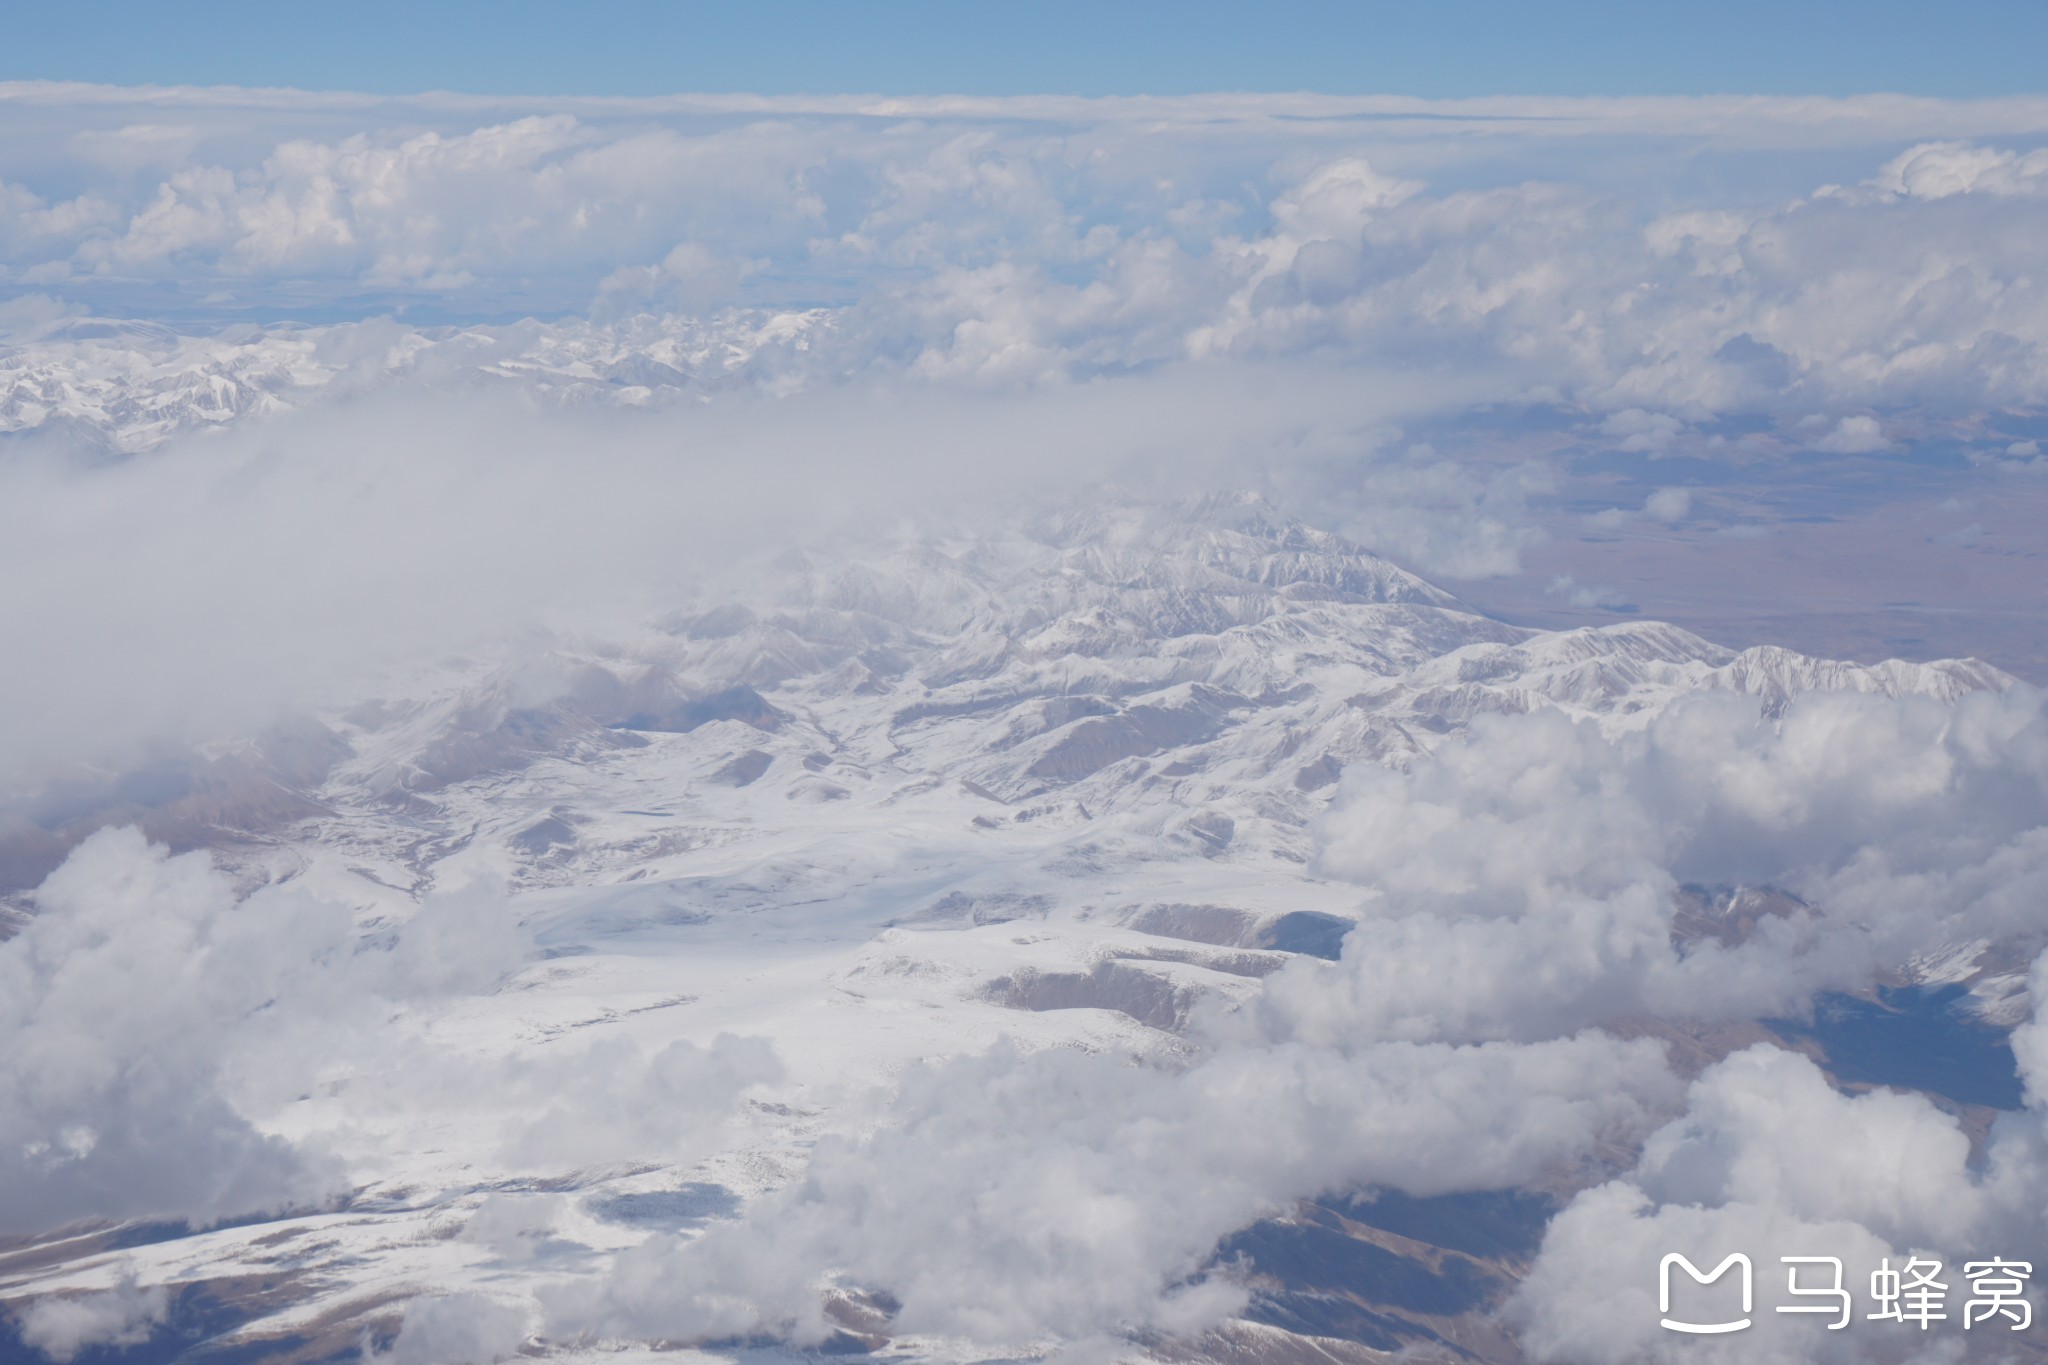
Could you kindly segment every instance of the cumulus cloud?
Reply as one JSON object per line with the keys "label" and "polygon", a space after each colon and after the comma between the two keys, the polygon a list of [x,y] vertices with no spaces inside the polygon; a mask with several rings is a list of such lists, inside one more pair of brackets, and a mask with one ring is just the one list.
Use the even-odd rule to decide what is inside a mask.
{"label": "cumulus cloud", "polygon": [[[1612,508],[1588,515],[1587,523],[1599,529],[1618,529],[1640,519],[1667,524],[1683,521],[1690,514],[1693,498],[1692,490],[1678,487],[1669,487],[1656,490],[1647,495],[1640,509]],[[1569,584],[1553,587],[1552,592],[1569,592]]]}
{"label": "cumulus cloud", "polygon": [[[57,128],[74,174],[59,184],[46,157],[1,158],[0,271],[115,308],[136,282],[199,278],[254,299],[285,281],[348,310],[381,309],[393,295],[471,314],[683,309],[807,300],[847,311],[819,368],[825,376],[897,366],[934,380],[1027,385],[1194,358],[1318,355],[1407,370],[1488,363],[1513,371],[1516,397],[1547,395],[1629,424],[1623,445],[1656,453],[1681,425],[1732,413],[1828,414],[1880,405],[2033,401],[2044,383],[2041,234],[2017,230],[2044,180],[2042,154],[2000,141],[2032,134],[2029,113],[1939,105],[1584,101],[1445,107],[1458,132],[1405,105],[1410,123],[1348,120],[1334,103],[1281,97],[1143,102],[914,102],[882,108],[716,100],[618,107],[416,101],[407,118],[302,100],[270,139],[228,96],[166,95],[146,118],[114,96],[32,116],[51,97],[21,90],[1,108],[29,147]],[[1767,169],[1796,148],[1824,158],[1840,178],[1801,197],[1692,184],[1685,171],[1703,136]],[[1584,149],[1588,133],[1631,141],[1665,177],[1637,203],[1604,187]],[[1976,119],[1979,129],[1933,142],[1924,134]],[[1865,130],[1855,150],[1842,149],[1843,119]],[[1550,178],[1532,182],[1521,169],[1537,153]]]}
{"label": "cumulus cloud", "polygon": [[613,316],[652,312],[703,315],[737,300],[742,281],[768,266],[766,261],[757,259],[736,260],[724,257],[695,242],[680,243],[654,265],[621,267],[600,280],[593,315]]}
{"label": "cumulus cloud", "polygon": [[[431,896],[402,923],[365,936],[348,909],[286,883],[243,896],[204,852],[173,856],[126,828],[105,830],[84,841],[35,893],[36,916],[0,949],[0,1227],[33,1232],[84,1218],[178,1217],[202,1223],[229,1215],[315,1205],[346,1187],[348,1164],[325,1129],[415,1109],[422,1089],[467,1106],[471,1127],[511,1170],[559,1171],[653,1156],[687,1160],[714,1146],[743,1092],[780,1074],[766,1044],[733,1036],[648,1050],[622,1040],[520,1055],[467,1055],[406,1026],[399,1002],[417,1006],[490,990],[528,958],[531,944],[513,921],[503,895],[475,883]],[[290,1141],[272,1131],[272,1119],[320,1090],[349,1094],[346,1114],[300,1120]]]}
{"label": "cumulus cloud", "polygon": [[[1844,1263],[1842,1286],[1858,1304],[1867,1304],[1868,1275],[1893,1249],[1854,1222],[1811,1222],[1766,1206],[1656,1206],[1628,1182],[1613,1182],[1582,1194],[1552,1221],[1538,1260],[1521,1286],[1507,1315],[1525,1349],[1538,1361],[1583,1361],[1593,1365],[1692,1360],[1792,1365],[1804,1361],[1926,1361],[1930,1344],[1953,1359],[1960,1351],[1953,1341],[1924,1342],[1920,1332],[1880,1335],[1883,1325],[1857,1321],[1839,1332],[1826,1330],[1831,1317],[1777,1314],[1777,1308],[1817,1302],[1792,1298],[1782,1255],[1834,1256]],[[1732,1250],[1742,1250],[1753,1262],[1751,1327],[1722,1337],[1690,1336],[1662,1329],[1657,1274],[1663,1256],[1676,1251],[1708,1273]],[[1682,1320],[1715,1323],[1736,1319],[1740,1304],[1724,1280],[1719,1296],[1699,1293],[1673,1300]],[[1828,1283],[1810,1271],[1801,1286]]]}
{"label": "cumulus cloud", "polygon": [[347,921],[330,907],[239,903],[231,886],[203,856],[170,857],[132,831],[109,831],[87,841],[39,890],[39,915],[0,951],[6,985],[0,1035],[4,1039],[0,1223],[22,1232],[85,1217],[179,1216],[202,1221],[231,1213],[317,1201],[337,1189],[337,1173],[251,1125],[223,1095],[222,1035],[246,1024],[345,942]]}
{"label": "cumulus cloud", "polygon": [[1889,445],[1876,418],[1858,415],[1841,418],[1827,433],[1814,442],[1816,448],[1836,453],[1851,454],[1865,454],[1887,449]]}
{"label": "cumulus cloud", "polygon": [[1608,416],[1600,424],[1601,433],[1618,439],[1618,449],[1633,453],[1661,453],[1669,449],[1684,427],[1679,420],[1667,413],[1648,412],[1639,408],[1628,408]]}
{"label": "cumulus cloud", "polygon": [[[1582,584],[1571,574],[1556,575],[1546,589],[1549,595],[1562,597],[1574,607],[1591,608],[1620,613],[1634,610],[1633,604],[1619,591],[1606,585]],[[1604,526],[1619,524],[1625,521],[1625,517],[1596,520],[1594,524]]]}
{"label": "cumulus cloud", "polygon": [[1655,521],[1669,523],[1684,520],[1690,513],[1693,495],[1689,489],[1673,487],[1657,490],[1646,497],[1643,508],[1644,515]]}
{"label": "cumulus cloud", "polygon": [[1859,1221],[1894,1246],[1953,1245],[1983,1221],[1992,1192],[1969,1178],[1970,1142],[1958,1121],[1920,1096],[1879,1089],[1856,1097],[1838,1093],[1815,1064],[1803,1056],[1760,1044],[1714,1066],[1692,1085],[1686,1115],[1648,1138],[1634,1178],[1658,1203],[1705,1206],[1736,1202],[1775,1209],[1786,1216],[1814,1222]]}
{"label": "cumulus cloud", "polygon": [[1921,199],[1941,199],[1956,195],[1978,193],[1999,196],[2048,194],[2048,149],[2035,149],[2024,154],[1968,142],[1935,142],[1912,146],[1887,163],[1869,183],[1886,193]]}
{"label": "cumulus cloud", "polygon": [[1277,226],[1302,242],[1356,240],[1374,215],[1408,200],[1424,189],[1422,182],[1394,178],[1377,171],[1363,158],[1347,158],[1324,165],[1274,200],[1270,210]]}
{"label": "cumulus cloud", "polygon": [[144,1288],[128,1277],[109,1290],[41,1298],[30,1304],[20,1315],[20,1341],[62,1365],[89,1348],[135,1346],[147,1341],[155,1328],[168,1314],[168,1293],[162,1286]]}
{"label": "cumulus cloud", "polygon": [[[1610,733],[1552,712],[1482,722],[1408,773],[1360,770],[1325,823],[1324,869],[1370,886],[1376,897],[1335,972],[1282,972],[1256,1004],[1267,1033],[1313,1042],[1378,1035],[1427,1040],[1544,1039],[1620,1018],[1748,1018],[1799,1013],[1818,989],[1864,989],[1877,973],[1959,944],[2028,941],[2028,911],[2048,877],[2048,784],[2041,695],[2026,688],[1954,702],[1822,694],[1798,698],[1773,722],[1735,697],[1688,697],[1643,727]],[[1837,1338],[1774,1309],[1788,1298],[1779,1256],[1840,1256],[1858,1302],[1879,1259],[1923,1251],[1960,1261],[2032,1252],[2048,1186],[2041,1110],[2001,1117],[1981,1155],[1957,1119],[1921,1097],[1886,1091],[1844,1095],[1808,1058],[1760,1044],[1711,1066],[1693,1082],[1681,1113],[1646,1139],[1627,1178],[1584,1192],[1557,1218],[1508,1315],[1534,1356],[1545,1361],[1911,1359],[1916,1348],[1869,1328]],[[1738,1249],[1756,1260],[1757,1327],[1714,1344],[1662,1331],[1653,1300],[1659,1258],[1678,1250],[1706,1269]],[[1793,898],[1742,932],[1681,922],[1677,894],[1685,883],[1772,887]],[[2029,1086],[2038,1087],[2038,1021],[2013,1036]]]}
{"label": "cumulus cloud", "polygon": [[[2025,687],[1956,701],[1822,693],[1798,697],[1773,721],[1749,698],[1710,694],[1685,697],[1642,727],[1613,734],[1550,708],[1519,717],[1484,717],[1411,772],[1360,768],[1324,822],[1321,867],[1372,891],[1365,927],[1346,940],[1344,973],[1276,977],[1260,1006],[1284,1035],[1321,1041],[1363,1035],[1452,1040],[1552,1037],[1620,1016],[1728,1018],[1799,1012],[1815,990],[1857,987],[1882,965],[1905,963],[1946,943],[2002,939],[2027,930],[2026,899],[2048,883],[2048,729],[2041,693]],[[1791,893],[1799,905],[1761,920],[1743,941],[1674,942],[1678,892],[1685,884],[1767,886]]]}
{"label": "cumulus cloud", "polygon": [[767,1331],[813,1342],[827,1333],[819,1292],[828,1282],[883,1292],[897,1301],[900,1328],[1020,1344],[1054,1333],[1072,1340],[1135,1330],[1199,1331],[1245,1303],[1227,1268],[1207,1267],[1218,1238],[1322,1189],[1380,1182],[1427,1193],[1521,1182],[1641,1127],[1670,1091],[1660,1045],[1590,1035],[1533,1046],[1380,1045],[1317,1047],[1248,1041],[1220,1044],[1183,1068],[1059,1050],[1021,1056],[1010,1048],[913,1072],[871,1138],[822,1144],[800,1182],[751,1206],[745,1220],[689,1241],[657,1237],[625,1256],[601,1288],[564,1290],[553,1305],[558,1328],[698,1340]]}
{"label": "cumulus cloud", "polygon": [[418,1298],[406,1304],[398,1335],[388,1351],[364,1353],[366,1358],[381,1365],[492,1365],[518,1355],[527,1335],[527,1313],[519,1307],[474,1292]]}
{"label": "cumulus cloud", "polygon": [[[1949,1325],[1959,1327],[1969,1289],[1963,1266],[1994,1257],[2038,1261],[2038,1236],[2048,1185],[2042,1111],[2000,1118],[1981,1161],[1958,1120],[1918,1096],[1882,1090],[1846,1096],[1803,1056],[1760,1045],[1730,1057],[1697,1078],[1684,1115],[1650,1136],[1629,1177],[1585,1191],[1557,1217],[1509,1312],[1537,1360],[1893,1361],[1925,1358],[1926,1343],[1868,1320],[1870,1275],[1887,1259],[1894,1269],[1915,1254],[1940,1259],[1947,1267]],[[1654,1271],[1665,1254],[1676,1251],[1706,1270],[1731,1251],[1743,1251],[1755,1264],[1756,1309],[1751,1329],[1716,1341],[1684,1338],[1659,1328]],[[1792,1296],[1784,1256],[1838,1257],[1855,1320],[1838,1334],[1805,1315],[1780,1315],[1779,1308],[1816,1302]],[[1829,1282],[1832,1271],[1815,1266],[1801,1286]]]}

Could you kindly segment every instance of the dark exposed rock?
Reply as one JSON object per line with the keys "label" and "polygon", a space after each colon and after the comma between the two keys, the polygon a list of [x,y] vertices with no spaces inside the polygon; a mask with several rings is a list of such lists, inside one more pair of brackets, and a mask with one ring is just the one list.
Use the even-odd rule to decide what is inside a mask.
{"label": "dark exposed rock", "polygon": [[511,841],[516,848],[536,857],[544,854],[554,847],[572,845],[575,839],[575,830],[560,817],[551,815],[530,824],[513,836]]}
{"label": "dark exposed rock", "polygon": [[708,780],[716,784],[735,787],[749,786],[766,773],[773,763],[773,756],[765,751],[753,749],[742,752],[729,760],[713,773]]}
{"label": "dark exposed rock", "polygon": [[683,700],[658,709],[638,711],[615,724],[618,729],[658,732],[686,733],[712,721],[738,721],[764,731],[778,730],[785,717],[752,687],[742,684],[698,698]]}
{"label": "dark exposed rock", "polygon": [[1789,893],[1770,887],[1688,885],[1680,889],[1671,929],[1672,940],[1682,953],[1693,943],[1710,938],[1726,947],[1734,947],[1747,940],[1765,918],[1787,916],[1806,910],[1805,903]]}
{"label": "dark exposed rock", "polygon": [[1199,991],[1172,978],[1118,961],[1100,963],[1087,973],[1042,972],[1028,969],[995,980],[985,988],[985,997],[1009,1008],[1037,1011],[1084,1008],[1113,1010],[1161,1031],[1176,1032],[1184,1028]]}
{"label": "dark exposed rock", "polygon": [[1129,927],[1141,932],[1190,941],[1225,946],[1243,946],[1256,927],[1258,916],[1252,912],[1218,905],[1169,903],[1146,907],[1128,921]]}
{"label": "dark exposed rock", "polygon": [[1260,931],[1253,946],[1317,957],[1333,961],[1341,956],[1343,940],[1354,927],[1354,921],[1314,911],[1296,911],[1281,916]]}
{"label": "dark exposed rock", "polygon": [[1535,1191],[1510,1189],[1419,1197],[1393,1189],[1380,1189],[1322,1201],[1323,1206],[1353,1222],[1475,1257],[1520,1261],[1533,1257],[1540,1245],[1545,1228],[1560,1206],[1555,1197]]}
{"label": "dark exposed rock", "polygon": [[[1342,1340],[1388,1353],[1424,1345],[1454,1357],[1474,1358],[1458,1339],[1468,1325],[1498,1305],[1514,1281],[1494,1262],[1448,1248],[1444,1240],[1431,1237],[1439,1210],[1426,1207],[1435,1201],[1411,1201],[1405,1221],[1415,1235],[1387,1234],[1360,1220],[1374,1213],[1371,1201],[1350,1205],[1306,1205],[1293,1218],[1264,1220],[1225,1239],[1216,1250],[1217,1263],[1235,1263],[1236,1273],[1248,1277],[1256,1293],[1245,1318],[1301,1336]],[[1449,1234],[1459,1235],[1454,1217]]]}
{"label": "dark exposed rock", "polygon": [[1183,704],[1134,706],[1112,715],[1097,714],[1069,725],[1025,771],[1028,776],[1056,782],[1075,782],[1123,759],[1206,741],[1222,730],[1233,707],[1248,704],[1244,698],[1212,688],[1197,687]]}
{"label": "dark exposed rock", "polygon": [[972,895],[955,889],[922,910],[888,922],[893,926],[943,925],[978,926],[1005,923],[1028,918],[1043,918],[1053,903],[1051,897],[1039,894],[980,893]]}
{"label": "dark exposed rock", "polygon": [[1314,762],[1306,765],[1297,771],[1293,782],[1296,789],[1305,793],[1319,790],[1337,783],[1342,775],[1343,765],[1332,756],[1327,754]]}

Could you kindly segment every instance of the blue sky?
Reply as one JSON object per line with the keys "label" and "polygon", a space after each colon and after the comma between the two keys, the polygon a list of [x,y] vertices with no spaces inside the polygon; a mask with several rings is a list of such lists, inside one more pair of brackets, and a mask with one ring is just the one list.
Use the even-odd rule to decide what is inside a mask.
{"label": "blue sky", "polygon": [[9,5],[0,79],[56,79],[121,84],[271,85],[393,93],[440,89],[477,93],[649,95],[687,90],[778,93],[1171,94],[1224,90],[1396,93],[1438,97],[1496,94],[1910,93],[1964,98],[2043,90],[2041,54],[2048,49],[2048,5],[2038,0],[1981,0],[1955,6],[1885,0],[1688,4],[1576,0],[1539,4],[1476,0],[1439,4],[1273,2],[970,4],[915,0],[694,3],[623,0],[577,5],[516,0],[327,5],[226,2],[169,5],[128,0]]}

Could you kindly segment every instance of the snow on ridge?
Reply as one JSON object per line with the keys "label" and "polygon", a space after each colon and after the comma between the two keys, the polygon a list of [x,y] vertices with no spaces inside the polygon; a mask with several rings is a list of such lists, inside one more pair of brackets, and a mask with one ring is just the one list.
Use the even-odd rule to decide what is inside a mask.
{"label": "snow on ridge", "polygon": [[[1155,506],[1103,492],[986,527],[899,528],[861,545],[734,569],[735,592],[712,585],[637,639],[573,642],[516,665],[431,670],[370,705],[340,703],[324,717],[323,767],[286,760],[272,784],[294,798],[216,812],[224,844],[293,836],[277,822],[316,810],[349,812],[412,878],[420,860],[469,827],[497,831],[515,864],[548,881],[622,875],[643,858],[634,844],[602,848],[573,833],[560,847],[522,834],[597,796],[563,798],[544,782],[681,761],[702,811],[756,810],[740,822],[767,830],[817,802],[884,803],[940,787],[974,792],[956,818],[1005,822],[1038,805],[1131,819],[1133,848],[1207,812],[1222,822],[1168,844],[1210,858],[1300,857],[1305,831],[1351,765],[1413,762],[1480,717],[1555,708],[1613,729],[1640,727],[1684,695],[1710,690],[1755,696],[1769,715],[1807,691],[1844,690],[1949,701],[2014,680],[1979,662],[1844,664],[1766,647],[1735,652],[1658,621],[1543,633],[1494,621],[1350,542],[1287,518],[1251,494]],[[86,813],[70,833],[46,834],[16,862],[20,887],[102,816]],[[188,811],[165,811],[182,841],[202,840]],[[104,817],[155,819],[149,811],[109,804]],[[250,769],[269,772],[259,744]]]}
{"label": "snow on ridge", "polygon": [[1782,647],[1765,645],[1748,648],[1713,673],[1705,685],[1762,696],[1769,708],[1780,708],[1796,694],[1814,691],[1858,691],[1893,697],[1918,695],[1950,703],[1973,691],[2004,690],[2018,681],[1995,666],[1973,658],[1912,662],[1892,658],[1868,665],[1808,657]]}
{"label": "snow on ridge", "polygon": [[708,318],[636,316],[609,323],[575,320],[421,329],[385,318],[318,326],[290,324],[232,326],[211,334],[181,333],[155,324],[67,318],[0,339],[0,436],[62,432],[91,445],[127,453],[145,452],[176,436],[300,406],[317,395],[372,384],[413,381],[445,386],[514,385],[547,403],[649,406],[748,379],[808,350],[813,333],[832,324],[832,310],[790,311],[736,310]]}
{"label": "snow on ridge", "polygon": [[[835,559],[813,553],[746,577],[747,601],[712,596],[630,645],[579,645],[546,664],[556,681],[536,683],[530,671],[479,677],[461,699],[416,703],[406,722],[362,726],[356,794],[329,792],[345,804],[404,792],[463,807],[477,782],[502,796],[501,773],[587,762],[605,769],[686,760],[699,809],[742,811],[765,832],[824,802],[854,810],[959,790],[940,805],[962,823],[1006,826],[1055,812],[1133,850],[1160,838],[1184,855],[1257,862],[1301,857],[1304,835],[1347,766],[1415,761],[1482,714],[1513,715],[1551,706],[1615,729],[1639,726],[1688,693],[1723,690],[1755,696],[1770,714],[1804,691],[1839,690],[1952,699],[2013,681],[1978,662],[1846,664],[1766,648],[1735,652],[1658,621],[1541,633],[1492,621],[1347,542],[1280,516],[1254,498],[1232,499],[1221,527],[1214,500],[1162,509],[1102,495],[1081,512],[1046,514],[986,530],[906,533]],[[521,858],[547,879],[621,874],[637,853],[588,849]],[[1302,576],[1330,581],[1350,574],[1373,591],[1298,595],[1266,569],[1275,554],[1293,555]],[[509,833],[555,816],[553,799],[505,816],[475,813]],[[514,705],[537,690],[552,701]]]}

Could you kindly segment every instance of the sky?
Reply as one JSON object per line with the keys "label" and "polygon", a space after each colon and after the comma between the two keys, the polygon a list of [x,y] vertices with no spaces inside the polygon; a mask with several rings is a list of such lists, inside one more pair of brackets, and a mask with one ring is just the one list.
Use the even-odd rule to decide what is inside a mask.
{"label": "sky", "polygon": [[1539,5],[1493,0],[1438,4],[1291,0],[1255,5],[1208,0],[1000,5],[903,0],[754,3],[617,0],[587,5],[470,0],[424,5],[375,0],[342,6],[80,0],[72,4],[10,6],[0,78],[120,84],[278,86],[391,94],[428,90],[531,95],[650,95],[689,91],[780,93],[1181,94],[1228,90],[1406,94],[1436,98],[1504,94],[1848,94],[1892,91],[1968,99],[2040,90],[2039,54],[2048,48],[2048,8],[2032,0],[1980,0],[1947,7],[1897,0],[1653,4],[1574,0]]}

